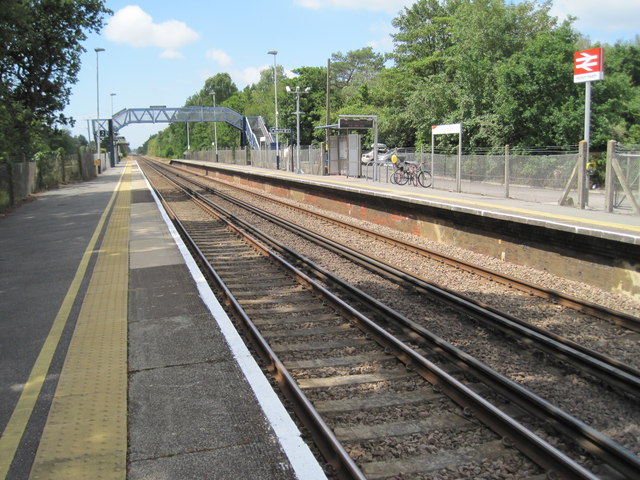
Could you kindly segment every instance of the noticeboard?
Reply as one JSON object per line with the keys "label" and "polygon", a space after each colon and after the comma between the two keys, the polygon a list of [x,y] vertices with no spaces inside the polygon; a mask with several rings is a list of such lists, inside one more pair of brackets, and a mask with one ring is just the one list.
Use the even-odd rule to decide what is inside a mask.
{"label": "noticeboard", "polygon": [[337,128],[344,129],[368,129],[373,128],[373,119],[357,118],[339,118],[339,127]]}

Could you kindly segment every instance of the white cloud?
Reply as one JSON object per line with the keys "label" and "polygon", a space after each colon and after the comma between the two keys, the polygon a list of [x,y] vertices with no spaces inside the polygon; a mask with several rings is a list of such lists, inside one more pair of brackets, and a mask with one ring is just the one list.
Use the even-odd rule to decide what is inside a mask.
{"label": "white cloud", "polygon": [[563,21],[569,14],[578,18],[574,24],[578,31],[588,36],[593,40],[607,40],[603,36],[625,37],[630,39],[635,34],[640,34],[640,1],[635,0],[582,0],[555,0],[551,10],[552,15],[556,16]]}
{"label": "white cloud", "polygon": [[[229,74],[232,80],[240,90],[247,86],[256,83],[260,80],[260,71],[273,67],[266,65],[261,67],[249,67],[242,69],[227,68],[224,71]],[[212,76],[213,76],[221,71],[214,71],[207,69],[199,71],[199,75],[203,82]]]}
{"label": "white cloud", "polygon": [[304,8],[316,10],[328,8],[358,10],[381,11],[394,14],[398,13],[403,7],[412,5],[415,0],[293,0],[293,3]]}
{"label": "white cloud", "polygon": [[205,53],[206,58],[216,61],[221,67],[228,67],[232,62],[231,57],[227,53],[222,50],[213,49],[209,50]]}
{"label": "white cloud", "polygon": [[380,37],[376,40],[371,41],[366,44],[377,51],[388,52],[392,52],[394,47],[392,36],[390,35],[396,31],[390,23],[380,23],[369,26],[369,31]]}
{"label": "white cloud", "polygon": [[135,47],[159,47],[165,49],[161,56],[165,58],[180,58],[181,56],[177,49],[194,42],[199,39],[199,34],[190,28],[183,21],[171,20],[161,23],[155,23],[150,15],[137,6],[126,6],[114,14],[105,27],[105,35],[108,40],[118,43],[126,44]]}
{"label": "white cloud", "polygon": [[177,59],[184,58],[184,55],[178,51],[174,49],[165,49],[160,55],[161,58],[173,59]]}
{"label": "white cloud", "polygon": [[232,70],[230,74],[232,78],[239,88],[243,88],[245,86],[257,83],[260,79],[260,72],[265,69],[271,68],[267,66],[261,67],[248,67],[241,70]]}
{"label": "white cloud", "polygon": [[[258,83],[261,77],[261,72],[265,70],[271,70],[274,66],[267,64],[257,67],[252,66],[241,69],[230,67],[231,61],[229,58],[229,65],[222,70],[229,74],[232,80],[240,90],[249,85]],[[220,70],[216,71],[209,69],[203,69],[198,72],[200,77],[203,81],[220,72]],[[297,76],[293,71],[285,68],[284,71],[285,78],[293,78]],[[207,51],[207,57],[210,58],[209,53]]]}

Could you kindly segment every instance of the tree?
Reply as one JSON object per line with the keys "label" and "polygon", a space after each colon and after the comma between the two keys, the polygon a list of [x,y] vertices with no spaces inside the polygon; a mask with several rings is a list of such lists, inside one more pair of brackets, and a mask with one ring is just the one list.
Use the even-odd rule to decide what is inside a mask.
{"label": "tree", "polygon": [[592,125],[591,144],[596,149],[605,150],[607,140],[615,139],[625,143],[640,144],[640,125],[638,119],[640,119],[640,37],[636,37],[635,42],[623,43],[619,42],[612,46],[606,45],[604,55],[605,67],[605,79],[593,84],[592,103]]}
{"label": "tree", "polygon": [[0,101],[2,105],[0,112],[0,157],[27,156],[33,151],[33,141],[38,134],[57,124],[69,124],[72,120],[64,117],[61,112],[69,101],[70,85],[76,82],[80,64],[80,54],[85,50],[80,43],[87,39],[86,31],[99,31],[103,25],[103,17],[111,12],[106,9],[102,0],[4,0],[0,15]]}
{"label": "tree", "polygon": [[[284,81],[285,87],[289,86],[293,93],[297,86],[304,92],[308,87],[309,91],[300,95],[300,111],[304,113],[300,115],[301,137],[301,146],[324,141],[325,130],[315,130],[314,127],[325,124],[326,108],[325,102],[326,96],[326,67],[303,67],[294,70],[295,77]],[[296,132],[296,94],[292,93],[287,93],[279,100],[282,125],[286,128],[290,128],[292,132]],[[296,143],[295,135],[291,135],[291,142]]]}
{"label": "tree", "polygon": [[331,59],[331,75],[334,86],[340,89],[352,86],[357,86],[370,81],[384,68],[384,56],[375,53],[371,47],[366,47],[361,49],[347,52],[345,55],[340,52],[332,54]]}
{"label": "tree", "polygon": [[447,49],[452,46],[451,33],[450,29],[453,22],[453,16],[458,7],[464,0],[419,0],[410,7],[405,7],[403,13],[394,19],[392,25],[399,31],[393,37],[395,49],[391,56],[395,59],[397,66],[418,76],[425,76],[442,72],[445,65]]}
{"label": "tree", "polygon": [[[194,123],[190,125],[191,130],[190,141],[192,150],[201,150],[210,149],[214,138],[214,130],[216,130],[217,138],[219,147],[230,147],[239,146],[239,135],[238,130],[222,122],[218,122],[216,126],[211,122],[207,123]],[[238,92],[237,86],[233,82],[228,73],[220,73],[207,79],[202,89],[196,94],[188,99],[186,105],[197,105],[209,107],[214,106],[214,93],[216,107],[224,106],[226,102]]]}
{"label": "tree", "polygon": [[[573,29],[574,18],[561,22],[550,14],[551,2],[527,0],[516,3],[510,0],[416,0],[411,7],[406,7],[392,22],[397,31],[393,36],[394,51],[386,57],[376,53],[369,47],[332,55],[329,74],[331,123],[335,123],[339,114],[377,114],[379,119],[379,140],[391,146],[415,146],[430,143],[432,125],[463,122],[465,147],[503,147],[507,142],[514,147],[553,145],[575,145],[582,137],[584,109],[584,88],[574,83],[572,73],[573,53],[593,46]],[[594,83],[592,101],[592,149],[601,149],[610,137],[628,143],[640,143],[640,40],[639,36],[635,41],[605,47],[605,81]],[[325,110],[327,71],[324,67],[303,66],[295,70],[296,78],[286,78],[280,65],[276,71],[278,86],[279,126],[295,129],[295,95],[285,94],[285,85],[312,89],[301,97],[301,144],[324,141],[325,131],[313,129],[326,123]],[[223,104],[245,115],[262,115],[268,126],[275,126],[273,68],[262,70],[259,82],[230,94]],[[180,152],[186,148],[185,126],[172,126],[171,134],[163,132],[153,141],[158,145],[172,145]],[[195,126],[191,145],[210,145],[211,132]],[[218,130],[219,146],[239,146],[239,134],[230,131],[222,141]],[[186,102],[208,102],[209,79],[200,92]],[[364,143],[372,143],[372,134],[366,133]],[[228,76],[216,91],[231,82]],[[448,137],[437,143],[446,145]],[[0,120],[4,109],[0,104]]]}
{"label": "tree", "polygon": [[[413,91],[407,92],[410,121],[416,131],[416,142],[423,143],[429,141],[432,124],[463,122],[465,143],[472,147],[495,147],[510,143],[549,141],[560,138],[565,139],[576,132],[575,123],[557,115],[561,111],[566,114],[575,90],[570,77],[571,57],[579,36],[571,28],[572,18],[558,26],[555,18],[550,15],[550,3],[527,1],[515,4],[499,0],[459,0],[439,1],[421,0],[393,21],[400,31],[395,37],[396,47],[394,54],[398,67],[415,78]],[[566,122],[561,129],[553,121]]]}
{"label": "tree", "polygon": [[558,28],[540,34],[529,42],[521,49],[502,62],[496,70],[496,93],[501,102],[496,108],[504,136],[499,140],[512,145],[567,145],[576,144],[581,137],[581,127],[585,112],[580,106],[580,89],[572,82],[573,56],[578,36],[572,29],[570,23],[566,22]]}

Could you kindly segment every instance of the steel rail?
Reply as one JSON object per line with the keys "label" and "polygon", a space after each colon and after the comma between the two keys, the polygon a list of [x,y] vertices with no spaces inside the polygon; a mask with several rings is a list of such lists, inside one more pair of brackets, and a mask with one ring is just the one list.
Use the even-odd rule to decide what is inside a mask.
{"label": "steel rail", "polygon": [[[457,365],[463,365],[473,371],[476,377],[531,414],[553,426],[571,440],[630,478],[640,477],[640,459],[629,451],[594,429],[516,383],[500,374],[476,359],[431,333],[423,327],[394,311],[385,305],[298,254],[284,246],[276,247],[288,255],[296,257],[307,266],[311,268],[321,277],[346,288],[350,293],[365,302],[375,306],[388,318],[410,329],[410,333],[416,333],[436,351],[444,354]],[[253,228],[247,223],[228,213],[230,219],[239,223],[273,247],[280,242]]]}
{"label": "steel rail", "polygon": [[[393,318],[398,322],[421,336],[436,351],[444,354],[458,365],[462,365],[475,371],[479,378],[525,410],[555,427],[569,438],[617,470],[632,478],[640,474],[640,459],[596,430],[590,427],[491,369],[474,358],[447,343],[418,325],[326,271],[282,245],[274,239],[256,229],[246,222],[227,212],[207,199],[201,199],[230,221],[237,222],[245,229],[256,235],[265,243],[280,251],[296,257],[301,261],[307,262],[323,278],[347,286],[352,294],[359,295],[372,305],[376,305],[389,318]],[[199,184],[197,188],[204,188]]]}
{"label": "steel rail", "polygon": [[[232,309],[244,326],[254,346],[283,393],[291,402],[298,417],[309,430],[316,444],[324,457],[333,468],[338,478],[349,479],[366,480],[366,478],[302,391],[276,354],[272,349],[236,299],[206,258],[204,253],[200,249],[157,188],[153,186],[155,192],[168,214],[171,220],[190,250],[195,256],[203,272],[220,290],[225,300],[225,304]],[[264,254],[268,255],[269,250],[253,238],[250,242]],[[193,197],[193,193],[179,186],[189,197]],[[242,231],[233,226],[236,232],[246,237]],[[197,203],[202,206],[202,202]]]}
{"label": "steel rail", "polygon": [[[547,469],[569,478],[584,479],[598,479],[595,475],[533,433],[430,361],[399,340],[384,329],[291,264],[267,246],[262,245],[262,240],[269,239],[277,245],[277,241],[217,206],[187,186],[176,183],[185,193],[198,198],[198,203],[209,207],[215,215],[244,237],[258,232],[259,239],[250,239],[251,243],[257,246],[272,259],[291,272],[304,284],[322,294],[323,298],[352,319],[360,329],[374,337],[378,343],[395,352],[399,359],[416,370],[425,379],[438,387],[461,406],[472,410],[474,415],[499,434],[506,438],[537,463]],[[277,358],[257,329],[253,325],[251,333],[259,336],[261,345],[263,342],[271,358]],[[286,368],[280,362],[278,372],[286,372]],[[252,323],[245,314],[246,322]],[[240,227],[233,225],[238,220]],[[180,231],[187,234],[182,226]]]}
{"label": "steel rail", "polygon": [[611,385],[640,398],[640,371],[602,354],[560,336],[536,327],[513,316],[446,288],[430,283],[399,268],[368,256],[362,252],[346,246],[269,213],[250,204],[234,198],[207,185],[186,178],[200,188],[242,207],[303,237],[353,261],[375,272],[409,284],[418,289],[483,323],[499,329],[505,334],[513,336],[526,343],[534,346],[563,362],[570,363],[575,367],[590,374]]}
{"label": "steel rail", "polygon": [[510,287],[551,301],[559,305],[585,313],[640,333],[640,318],[624,312],[617,311],[590,301],[577,298],[554,289],[539,286],[506,274],[454,258],[424,247],[419,247],[383,234],[379,233],[315,212],[306,209],[256,192],[248,192],[244,189],[207,176],[208,180],[217,181],[224,185],[280,205],[306,214],[368,236],[384,242],[407,250],[465,271],[479,275]]}

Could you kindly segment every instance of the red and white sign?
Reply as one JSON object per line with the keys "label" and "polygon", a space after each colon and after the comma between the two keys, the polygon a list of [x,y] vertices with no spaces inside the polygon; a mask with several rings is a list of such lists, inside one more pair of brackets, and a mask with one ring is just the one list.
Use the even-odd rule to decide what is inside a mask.
{"label": "red and white sign", "polygon": [[432,135],[443,134],[458,134],[462,132],[462,127],[460,123],[454,124],[436,125],[432,126]]}
{"label": "red and white sign", "polygon": [[578,83],[590,81],[602,80],[604,77],[604,52],[602,47],[594,48],[574,53],[574,83]]}

